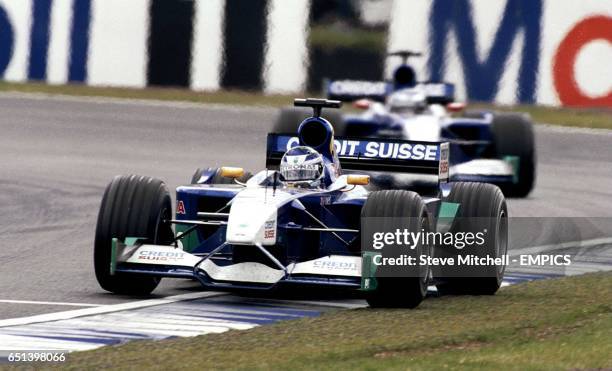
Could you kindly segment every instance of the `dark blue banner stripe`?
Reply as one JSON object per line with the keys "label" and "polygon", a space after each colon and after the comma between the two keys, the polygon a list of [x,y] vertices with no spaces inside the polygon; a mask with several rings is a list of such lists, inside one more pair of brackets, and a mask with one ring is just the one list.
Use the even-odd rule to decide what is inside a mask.
{"label": "dark blue banner stripe", "polygon": [[54,0],[37,0],[33,2],[32,13],[32,20],[30,38],[30,50],[28,72],[28,78],[31,80],[44,80],[46,76],[47,60],[49,40],[50,25],[51,7]]}
{"label": "dark blue banner stripe", "polygon": [[91,0],[74,0],[72,25],[69,69],[68,78],[69,82],[84,82],[87,77],[87,63],[89,48],[89,38],[91,15]]}
{"label": "dark blue banner stripe", "polygon": [[3,77],[5,71],[11,59],[13,53],[14,41],[14,34],[13,29],[10,22],[9,17],[4,8],[0,5],[0,77]]}
{"label": "dark blue banner stripe", "polygon": [[188,87],[190,80],[191,52],[193,33],[194,2],[182,0],[152,0],[150,7],[150,31],[148,45],[148,56],[147,77],[149,85],[174,86]]}

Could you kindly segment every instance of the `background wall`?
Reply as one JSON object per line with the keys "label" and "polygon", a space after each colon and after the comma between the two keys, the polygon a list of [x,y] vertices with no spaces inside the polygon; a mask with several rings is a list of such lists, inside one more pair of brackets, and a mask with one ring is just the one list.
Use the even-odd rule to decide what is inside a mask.
{"label": "background wall", "polygon": [[150,85],[182,86],[197,90],[214,90],[226,88],[249,89],[271,93],[285,93],[319,89],[323,78],[383,79],[399,61],[383,57],[387,50],[408,49],[422,51],[426,57],[412,60],[422,80],[444,80],[457,83],[459,98],[502,103],[531,103],[553,105],[612,106],[612,0],[452,0],[248,0],[0,0],[0,76],[9,82],[44,81],[52,84],[81,83],[103,86],[145,87]]}
{"label": "background wall", "polygon": [[[460,96],[479,101],[495,101],[501,103],[535,103],[551,105],[597,105],[612,106],[612,2],[607,0],[511,0],[507,1],[465,0],[413,0],[394,2],[389,34],[389,49],[408,48],[427,51],[428,58],[416,62],[421,75],[433,80],[443,79],[458,82]],[[387,70],[392,68],[398,61],[388,61]]]}

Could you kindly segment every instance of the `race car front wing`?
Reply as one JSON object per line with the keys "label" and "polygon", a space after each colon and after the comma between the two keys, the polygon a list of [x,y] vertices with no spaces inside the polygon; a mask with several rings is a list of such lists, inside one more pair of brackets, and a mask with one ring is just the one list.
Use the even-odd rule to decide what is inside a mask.
{"label": "race car front wing", "polygon": [[362,288],[362,256],[331,255],[308,261],[291,263],[285,267],[261,245],[252,247],[264,251],[276,268],[257,262],[247,262],[233,263],[225,257],[215,256],[229,246],[226,242],[207,254],[197,255],[184,251],[178,246],[147,244],[142,238],[128,237],[123,242],[115,237],[112,241],[111,264],[110,268],[111,274],[123,273],[146,274],[164,277],[187,278],[196,278],[203,286],[222,289],[235,288],[262,289],[270,289],[281,283],[289,283],[313,285],[338,286],[352,288]]}

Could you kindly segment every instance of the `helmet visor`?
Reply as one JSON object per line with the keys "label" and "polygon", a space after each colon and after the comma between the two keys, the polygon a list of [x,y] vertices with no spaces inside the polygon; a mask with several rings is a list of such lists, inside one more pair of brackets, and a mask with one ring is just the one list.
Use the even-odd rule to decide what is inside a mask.
{"label": "helmet visor", "polygon": [[280,167],[280,171],[282,176],[285,181],[303,181],[314,180],[318,179],[321,173],[321,169],[320,165],[316,164],[285,164]]}

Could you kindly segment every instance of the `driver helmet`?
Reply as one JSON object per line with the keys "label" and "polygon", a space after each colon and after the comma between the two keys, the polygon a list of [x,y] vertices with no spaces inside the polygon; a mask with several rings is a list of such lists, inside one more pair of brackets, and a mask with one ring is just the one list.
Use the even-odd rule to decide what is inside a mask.
{"label": "driver helmet", "polygon": [[324,174],[324,163],[322,155],[310,147],[304,146],[298,146],[288,150],[283,156],[281,160],[280,167],[281,180],[286,182],[291,185],[300,186],[316,186],[320,181]]}
{"label": "driver helmet", "polygon": [[391,95],[387,103],[390,111],[396,113],[418,113],[423,111],[426,107],[426,97],[424,93],[418,89],[404,89]]}

